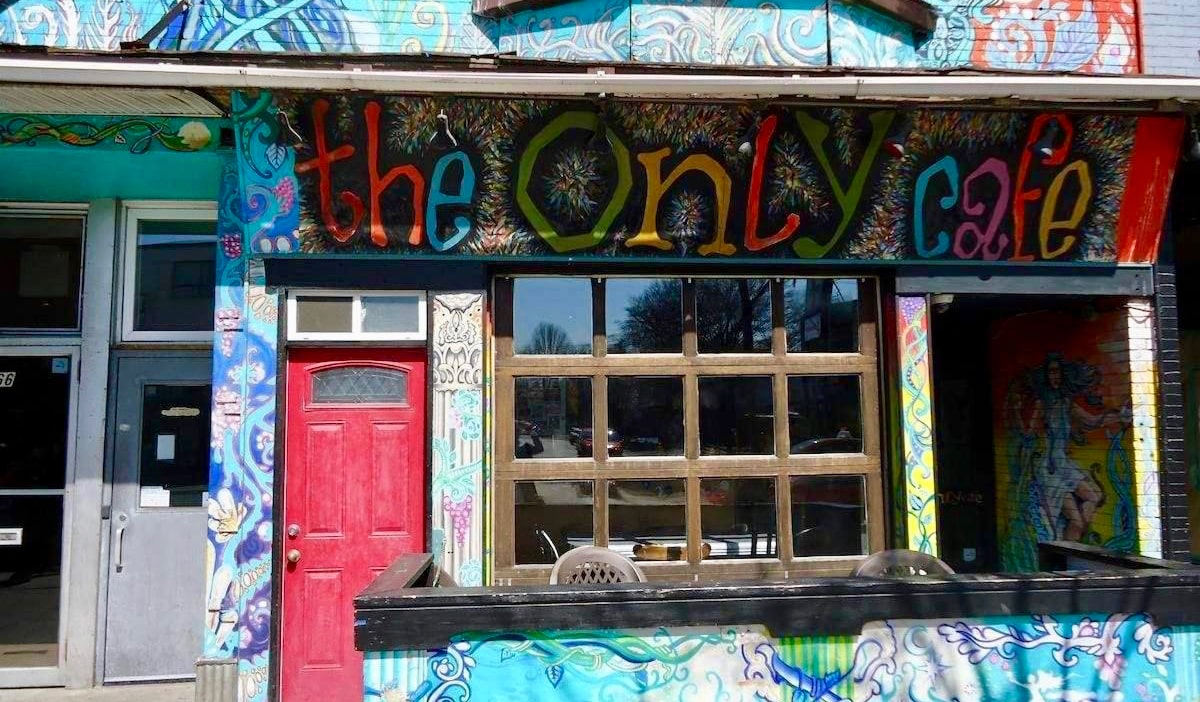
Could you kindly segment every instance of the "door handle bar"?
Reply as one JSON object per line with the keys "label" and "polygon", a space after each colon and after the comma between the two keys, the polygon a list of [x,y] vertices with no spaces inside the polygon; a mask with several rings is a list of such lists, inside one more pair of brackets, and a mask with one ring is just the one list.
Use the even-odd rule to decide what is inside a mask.
{"label": "door handle bar", "polygon": [[114,556],[116,570],[119,572],[123,569],[123,540],[126,527],[119,527],[116,532],[115,543],[115,558]]}

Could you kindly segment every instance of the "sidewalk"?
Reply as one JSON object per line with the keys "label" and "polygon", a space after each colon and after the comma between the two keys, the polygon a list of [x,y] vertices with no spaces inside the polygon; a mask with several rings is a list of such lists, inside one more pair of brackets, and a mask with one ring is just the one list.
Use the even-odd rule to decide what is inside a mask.
{"label": "sidewalk", "polygon": [[75,690],[66,690],[59,688],[10,690],[0,689],[0,702],[68,702],[72,701],[91,702],[194,702],[194,683],[188,682],[171,684],[123,685],[113,685],[89,689]]}

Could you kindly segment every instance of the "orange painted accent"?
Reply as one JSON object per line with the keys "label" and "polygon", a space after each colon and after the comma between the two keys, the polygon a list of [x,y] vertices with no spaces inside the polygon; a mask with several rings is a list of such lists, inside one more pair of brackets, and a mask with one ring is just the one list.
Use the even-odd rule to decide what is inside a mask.
{"label": "orange painted accent", "polygon": [[775,233],[764,238],[757,235],[760,211],[760,203],[763,175],[767,153],[778,122],[778,116],[770,115],[763,120],[756,136],[754,157],[751,168],[751,177],[746,210],[744,244],[748,251],[759,251],[788,239],[799,228],[800,216],[794,213],[788,213],[785,224]]}
{"label": "orange painted accent", "polygon": [[1024,185],[1028,177],[1033,156],[1033,149],[1045,130],[1050,120],[1055,120],[1063,131],[1064,137],[1060,144],[1054,145],[1051,155],[1043,158],[1040,163],[1044,166],[1059,166],[1065,162],[1074,134],[1073,124],[1064,113],[1038,115],[1034,120],[1021,153],[1016,181],[1014,185],[1013,218],[1013,227],[1014,253],[1010,261],[1033,261],[1035,257],[1032,253],[1023,253],[1023,246],[1025,235],[1025,208],[1042,197],[1043,191],[1039,188],[1024,190]]}
{"label": "orange painted accent", "polygon": [[1117,259],[1119,263],[1151,263],[1156,261],[1173,179],[1179,158],[1187,122],[1182,116],[1139,116],[1135,134],[1117,226]]}
{"label": "orange painted accent", "polygon": [[331,151],[327,150],[325,124],[325,119],[330,107],[328,101],[322,99],[314,102],[312,109],[314,127],[316,156],[312,159],[296,165],[295,172],[299,175],[315,169],[319,175],[319,183],[318,188],[322,220],[330,234],[338,243],[345,243],[355,234],[364,213],[363,201],[351,191],[344,191],[338,195],[344,204],[351,208],[352,213],[351,224],[344,226],[338,221],[332,209],[332,198],[331,167],[334,162],[352,157],[356,149],[351,145],[342,145]]}
{"label": "orange painted accent", "polygon": [[372,243],[380,247],[386,247],[388,243],[387,233],[382,221],[382,208],[380,204],[380,197],[397,178],[403,176],[410,180],[413,190],[413,223],[409,234],[408,243],[414,246],[420,245],[424,234],[425,178],[412,164],[392,168],[381,178],[378,173],[379,136],[378,131],[381,108],[377,102],[371,101],[366,106],[364,112],[366,120],[368,145],[367,160],[370,193],[371,215],[370,234]]}

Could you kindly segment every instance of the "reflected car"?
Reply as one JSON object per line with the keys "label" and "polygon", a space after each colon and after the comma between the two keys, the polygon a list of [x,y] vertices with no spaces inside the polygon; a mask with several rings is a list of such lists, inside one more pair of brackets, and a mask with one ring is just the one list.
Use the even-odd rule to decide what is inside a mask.
{"label": "reflected car", "polygon": [[[591,457],[593,454],[593,430],[589,429],[585,429],[580,432],[579,440],[576,443],[577,451],[577,455],[581,457]],[[614,430],[609,430],[607,447],[609,456],[619,457],[623,455],[624,449],[624,441],[621,435]]]}
{"label": "reflected car", "polygon": [[861,438],[843,437],[822,438],[812,439],[792,444],[790,454],[818,454],[841,453],[863,453],[863,444]]}

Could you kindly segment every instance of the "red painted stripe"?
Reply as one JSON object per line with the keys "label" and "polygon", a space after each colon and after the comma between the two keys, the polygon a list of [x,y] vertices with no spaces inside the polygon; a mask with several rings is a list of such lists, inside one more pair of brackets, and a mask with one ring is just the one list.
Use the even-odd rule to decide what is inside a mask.
{"label": "red painted stripe", "polygon": [[1139,116],[1118,222],[1117,259],[1119,263],[1150,263],[1156,260],[1171,187],[1180,152],[1186,121],[1182,116]]}

